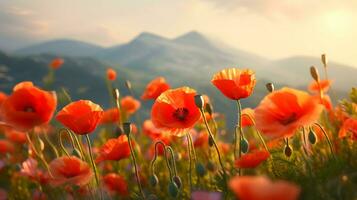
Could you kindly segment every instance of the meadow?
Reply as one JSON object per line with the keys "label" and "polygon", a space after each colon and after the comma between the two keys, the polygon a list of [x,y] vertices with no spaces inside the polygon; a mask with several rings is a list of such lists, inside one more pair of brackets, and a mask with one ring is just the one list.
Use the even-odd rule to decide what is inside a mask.
{"label": "meadow", "polygon": [[[229,199],[252,200],[339,199],[351,200],[357,199],[357,89],[352,84],[348,98],[335,97],[333,75],[329,73],[329,64],[324,53],[319,66],[310,66],[310,83],[304,90],[283,86],[278,88],[271,82],[264,83],[266,94],[255,107],[246,107],[242,101],[250,98],[259,85],[254,70],[239,67],[227,68],[217,71],[205,85],[219,90],[222,100],[237,104],[229,110],[237,115],[236,121],[215,110],[221,106],[211,101],[210,97],[191,87],[189,82],[175,88],[171,87],[170,80],[157,74],[156,78],[147,83],[145,90],[139,94],[128,80],[122,85],[117,85],[117,72],[112,67],[102,72],[105,77],[102,81],[106,86],[111,108],[107,109],[93,101],[85,99],[73,99],[71,93],[64,88],[54,90],[53,84],[66,59],[56,57],[48,65],[48,71],[40,86],[25,80],[14,85],[11,93],[0,92],[0,199],[148,199],[178,199],[211,200]],[[141,115],[139,111],[144,102],[152,104],[148,115]],[[225,127],[227,123],[235,123],[234,131]],[[124,88],[130,92],[124,96],[119,88]],[[330,100],[339,99],[335,104]]]}

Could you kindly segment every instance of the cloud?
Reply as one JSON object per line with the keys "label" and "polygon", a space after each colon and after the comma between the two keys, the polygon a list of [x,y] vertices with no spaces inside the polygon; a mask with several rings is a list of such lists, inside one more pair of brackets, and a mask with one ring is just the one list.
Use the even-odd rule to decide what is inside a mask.
{"label": "cloud", "polygon": [[19,7],[3,7],[0,13],[0,22],[1,26],[0,33],[2,35],[9,35],[24,36],[28,37],[45,35],[48,30],[48,24],[44,20],[38,19],[35,13],[30,10],[18,8]]}
{"label": "cloud", "polygon": [[223,0],[200,0],[205,2],[213,3],[217,8],[232,12],[231,11],[252,13],[273,19],[284,17],[288,19],[293,19],[298,20],[305,19],[317,16],[325,12],[341,9],[346,10],[353,12],[357,7],[357,2],[354,0],[347,0],[343,1],[333,0],[292,0]]}

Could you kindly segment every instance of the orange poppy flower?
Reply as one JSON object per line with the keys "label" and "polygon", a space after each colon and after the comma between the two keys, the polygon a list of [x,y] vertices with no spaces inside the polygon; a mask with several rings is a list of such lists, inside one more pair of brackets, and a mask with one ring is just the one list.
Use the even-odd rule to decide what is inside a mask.
{"label": "orange poppy flower", "polygon": [[139,101],[135,99],[131,96],[126,96],[121,99],[121,107],[123,111],[124,112],[128,114],[132,114],[136,112],[140,107],[141,105],[140,101]]}
{"label": "orange poppy flower", "polygon": [[105,110],[103,116],[100,121],[100,124],[106,124],[117,123],[119,121],[120,117],[120,113],[118,109],[116,108],[110,108],[112,109]]}
{"label": "orange poppy flower", "polygon": [[332,102],[329,96],[328,95],[324,95],[322,99],[322,101],[320,95],[316,95],[318,96],[314,96],[320,104],[324,106],[327,111],[331,111],[333,108]]}
{"label": "orange poppy flower", "polygon": [[325,93],[328,91],[332,83],[332,81],[330,80],[320,80],[319,84],[314,80],[313,80],[308,87],[308,90],[313,93],[318,93],[320,92],[320,88],[321,86],[321,90]]}
{"label": "orange poppy flower", "polygon": [[254,110],[250,108],[246,108],[242,110],[242,116],[241,114],[242,120],[242,127],[253,126],[254,124],[255,123],[251,120],[254,119]]}
{"label": "orange poppy flower", "polygon": [[60,58],[56,58],[52,60],[49,65],[51,68],[56,69],[60,68],[63,64],[64,62],[64,60]]}
{"label": "orange poppy flower", "polygon": [[157,77],[157,78],[148,83],[144,92],[141,97],[143,100],[156,99],[160,94],[169,89],[170,89],[170,86],[166,81],[164,77]]}
{"label": "orange poppy flower", "polygon": [[239,159],[235,161],[235,166],[239,168],[254,168],[256,167],[269,158],[270,154],[268,151],[264,150],[254,150],[249,153],[242,155]]}
{"label": "orange poppy flower", "polygon": [[13,143],[9,142],[9,141],[4,139],[0,139],[0,154],[13,153],[15,151],[15,147],[14,147]]}
{"label": "orange poppy flower", "polygon": [[111,68],[108,68],[107,71],[107,79],[111,81],[117,80],[116,79],[117,75],[115,70]]}
{"label": "orange poppy flower", "polygon": [[339,138],[342,138],[348,136],[348,133],[350,133],[351,139],[355,141],[357,140],[357,120],[352,118],[348,118],[348,119],[344,121],[342,126],[339,131],[339,135],[338,133]]}
{"label": "orange poppy flower", "polygon": [[151,115],[152,121],[157,128],[161,128],[169,131],[172,135],[181,136],[188,132],[195,124],[200,118],[200,113],[199,109],[195,106],[194,96],[196,95],[196,91],[188,87],[180,87],[182,88],[168,90],[161,94],[156,100],[152,108]]}
{"label": "orange poppy flower", "polygon": [[73,102],[64,107],[57,115],[55,118],[65,126],[73,131],[77,134],[82,135],[90,133],[95,130],[102,117],[104,113],[100,106],[88,100],[78,100],[80,101]]}
{"label": "orange poppy flower", "polygon": [[116,193],[122,196],[127,196],[128,194],[128,186],[123,176],[120,175],[115,173],[109,173],[104,176],[103,179],[105,186],[109,191],[109,192]]}
{"label": "orange poppy flower", "polygon": [[53,160],[49,165],[49,168],[51,173],[53,177],[50,179],[50,183],[54,186],[58,186],[64,184],[71,184],[79,186],[83,186],[89,183],[92,177],[93,177],[93,173],[88,164],[85,162],[74,156],[63,156]]}
{"label": "orange poppy flower", "polygon": [[130,156],[130,150],[128,140],[126,136],[122,135],[117,138],[109,139],[99,150],[99,156],[95,159],[96,163],[99,163],[106,160],[110,160],[117,161],[122,159],[127,158]]}
{"label": "orange poppy flower", "polygon": [[299,186],[289,182],[283,181],[279,181],[273,182],[267,178],[262,176],[256,176],[258,177],[250,176],[236,176],[230,180],[229,185],[231,189],[240,200],[294,200],[298,199],[299,194],[300,190]]}
{"label": "orange poppy flower", "polygon": [[54,112],[56,108],[57,102],[56,94],[53,92],[48,92],[40,89],[36,87],[30,82],[23,82],[15,85],[13,92],[9,97],[5,99],[1,105],[0,112],[0,117],[4,122],[10,126],[19,130],[26,131],[32,129],[36,126],[48,123],[52,117]]}
{"label": "orange poppy flower", "polygon": [[259,106],[255,109],[255,113],[256,125],[259,130],[268,137],[275,138],[288,137],[294,134],[296,130],[302,126],[308,126],[317,121],[319,117],[322,110],[322,107],[316,99],[305,92],[289,88],[283,88],[283,89],[275,91],[266,96],[261,102]]}
{"label": "orange poppy flower", "polygon": [[230,68],[222,70],[214,75],[211,81],[213,85],[215,85],[226,97],[231,99],[234,100],[238,100],[250,96],[253,91],[254,88],[256,83],[255,74],[252,70],[246,69]]}

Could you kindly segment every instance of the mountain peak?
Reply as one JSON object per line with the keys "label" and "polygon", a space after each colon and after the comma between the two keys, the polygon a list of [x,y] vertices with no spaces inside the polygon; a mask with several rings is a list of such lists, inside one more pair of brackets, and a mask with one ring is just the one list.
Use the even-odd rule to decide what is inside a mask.
{"label": "mountain peak", "polygon": [[160,36],[153,33],[147,32],[143,32],[141,33],[136,37],[132,40],[135,41],[143,41],[158,40],[166,40],[165,38]]}
{"label": "mountain peak", "polygon": [[207,47],[211,47],[213,46],[211,42],[202,34],[196,31],[191,31],[189,32],[184,34],[174,39],[173,41],[178,42],[176,43],[195,45],[193,46]]}

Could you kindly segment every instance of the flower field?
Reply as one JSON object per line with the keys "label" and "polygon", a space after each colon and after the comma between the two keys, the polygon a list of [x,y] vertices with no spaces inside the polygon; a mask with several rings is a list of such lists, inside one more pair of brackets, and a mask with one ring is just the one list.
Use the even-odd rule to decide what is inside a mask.
{"label": "flower field", "polygon": [[[221,92],[221,99],[237,103],[231,109],[237,116],[237,120],[226,118],[220,113],[215,112],[215,108],[220,106],[211,101],[209,96],[202,94],[187,83],[177,88],[172,88],[169,79],[160,76],[148,83],[144,91],[136,91],[128,80],[125,85],[131,95],[124,97],[115,82],[118,77],[116,71],[110,68],[103,72],[110,97],[110,108],[105,109],[96,103],[86,99],[72,99],[71,94],[64,89],[53,91],[53,84],[57,73],[66,61],[61,58],[53,59],[48,65],[48,72],[40,86],[25,80],[14,85],[11,94],[0,93],[0,199],[35,199],[39,200],[52,199],[172,199],[217,200],[229,199],[252,200],[340,199],[349,200],[357,199],[357,88],[352,85],[348,98],[344,99],[334,96],[333,74],[328,74],[329,68],[326,55],[322,54],[320,66],[310,67],[311,83],[303,90],[287,87],[275,88],[273,83],[266,83],[266,95],[256,107],[248,108],[240,101],[249,98],[255,89],[257,81],[253,70],[241,68],[227,68],[217,72],[207,84]],[[144,101],[151,102],[150,118],[145,119],[138,111]],[[233,131],[224,126],[229,123],[236,124]],[[338,103],[332,102],[330,96],[339,99]]]}

